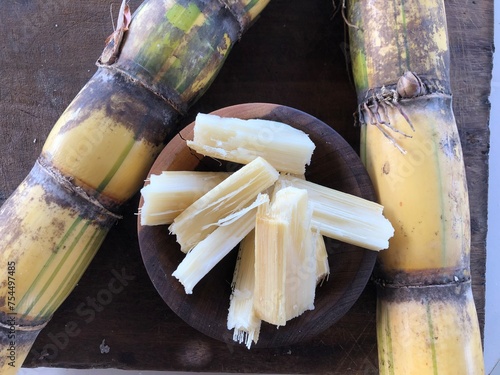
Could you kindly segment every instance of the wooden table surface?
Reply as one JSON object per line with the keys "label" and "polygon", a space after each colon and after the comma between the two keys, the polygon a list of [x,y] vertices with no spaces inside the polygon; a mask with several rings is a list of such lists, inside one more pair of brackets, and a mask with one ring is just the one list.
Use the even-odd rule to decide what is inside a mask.
{"label": "wooden table surface", "polygon": [[[40,366],[81,368],[108,367],[143,370],[284,373],[377,374],[377,358],[375,327],[375,290],[370,282],[359,300],[347,315],[325,332],[310,341],[288,347],[252,350],[224,344],[204,336],[191,328],[168,309],[152,286],[142,262],[137,241],[136,224],[138,195],[127,204],[125,218],[114,228],[76,288],[39,336],[24,365],[31,368]],[[100,54],[106,37],[112,32],[109,1],[18,0],[0,1],[0,204],[4,201],[26,175],[36,159],[49,132],[58,117],[95,70],[94,62]],[[332,126],[357,150],[359,129],[353,126],[353,113],[357,103],[350,79],[344,25],[340,15],[333,16],[333,5],[331,0],[273,0],[258,21],[235,47],[215,82],[207,93],[192,109],[186,124],[199,112],[209,112],[225,106],[247,102],[268,102],[282,104],[305,111]],[[473,286],[480,322],[484,326],[485,242],[487,227],[487,185],[489,130],[489,101],[493,43],[493,1],[468,1],[446,0],[451,46],[454,105],[464,150],[470,195],[472,222],[472,252],[471,259]],[[122,281],[123,288],[106,306],[93,303],[114,277]],[[67,325],[78,328],[78,335],[56,343]],[[138,6],[140,0],[130,0],[132,10]],[[102,344],[109,346],[109,353],[101,353]],[[113,6],[115,18],[119,4],[117,0]],[[56,352],[45,350],[56,347]]]}

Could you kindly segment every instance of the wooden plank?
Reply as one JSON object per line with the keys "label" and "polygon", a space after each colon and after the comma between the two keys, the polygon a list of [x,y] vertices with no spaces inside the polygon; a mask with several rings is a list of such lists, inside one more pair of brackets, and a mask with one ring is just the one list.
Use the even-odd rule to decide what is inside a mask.
{"label": "wooden plank", "polygon": [[[359,301],[342,320],[309,342],[281,348],[248,350],[214,341],[193,330],[168,309],[154,289],[143,266],[137,243],[135,214],[139,200],[137,195],[126,207],[124,219],[115,227],[76,288],[38,338],[24,366],[31,367],[45,366],[86,368],[103,367],[149,370],[291,373],[377,374],[377,360],[375,326],[375,292],[372,284],[368,285]],[[109,3],[97,0],[78,2],[32,0],[2,3],[0,33],[3,37],[0,53],[0,204],[4,201],[29,171],[55,121],[95,70],[94,62],[100,54],[105,38],[112,32]],[[358,144],[358,130],[352,124],[356,101],[347,66],[345,31],[340,15],[333,17],[332,3],[328,1],[273,0],[258,21],[236,46],[209,92],[195,105],[185,123],[189,123],[197,112],[209,112],[225,106],[247,102],[271,102],[298,108],[331,125],[356,149]],[[484,323],[485,248],[486,229],[489,96],[493,45],[493,2],[466,2],[447,0],[452,59],[452,83],[455,109],[464,150],[469,185],[472,219],[472,254],[471,259],[473,286],[481,327]],[[118,293],[110,294],[108,285],[112,279],[118,280],[124,288]],[[71,323],[77,324],[77,336],[65,338],[63,331]],[[101,353],[100,346],[104,341],[110,348],[109,353]],[[141,1],[133,0],[129,3],[134,10]],[[118,3],[113,8],[116,17]]]}

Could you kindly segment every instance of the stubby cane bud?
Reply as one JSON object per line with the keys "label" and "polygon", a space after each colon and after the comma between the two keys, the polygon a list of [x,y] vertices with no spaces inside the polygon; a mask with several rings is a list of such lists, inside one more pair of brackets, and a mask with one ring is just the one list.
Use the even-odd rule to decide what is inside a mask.
{"label": "stubby cane bud", "polygon": [[412,98],[422,94],[423,89],[423,85],[419,77],[415,74],[409,71],[407,71],[400,77],[397,83],[397,92],[401,98]]}

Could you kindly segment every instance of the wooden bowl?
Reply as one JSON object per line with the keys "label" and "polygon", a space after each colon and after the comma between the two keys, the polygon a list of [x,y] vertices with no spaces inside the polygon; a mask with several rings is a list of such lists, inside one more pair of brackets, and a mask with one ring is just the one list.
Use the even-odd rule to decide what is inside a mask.
{"label": "wooden bowl", "polygon": [[[236,256],[235,249],[227,256],[196,285],[191,295],[186,295],[181,284],[171,275],[181,261],[184,255],[180,250],[174,236],[169,234],[167,226],[141,226],[139,219],[138,230],[140,249],[145,266],[153,284],[167,305],[190,326],[211,337],[229,343],[237,344],[232,340],[232,331],[227,330],[226,323],[229,304],[230,288]],[[329,279],[317,288],[314,310],[308,311],[279,328],[263,322],[259,341],[251,347],[272,347],[288,345],[309,339],[326,329],[347,313],[367,284],[375,263],[376,253],[326,238],[331,273]],[[255,103],[238,105],[221,109],[212,113],[220,116],[246,119],[259,118],[283,122],[302,130],[307,133],[316,145],[311,164],[307,169],[306,176],[308,180],[371,200],[375,198],[373,187],[364,167],[356,153],[344,139],[330,127],[312,116],[292,108],[272,104]],[[149,174],[158,174],[165,170],[194,170],[204,166],[207,157],[200,162],[200,156],[195,155],[186,145],[185,139],[192,139],[194,124],[190,124],[166,146],[152,167]]]}

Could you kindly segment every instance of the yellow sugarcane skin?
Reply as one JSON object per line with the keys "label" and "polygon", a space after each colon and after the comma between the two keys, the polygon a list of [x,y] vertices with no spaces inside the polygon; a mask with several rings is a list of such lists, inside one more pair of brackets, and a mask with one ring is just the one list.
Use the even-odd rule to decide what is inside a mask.
{"label": "yellow sugarcane skin", "polygon": [[[6,265],[10,262],[15,262],[15,307],[14,311],[18,319],[34,319],[43,321],[52,315],[55,310],[69,293],[73,285],[68,288],[63,287],[72,279],[78,280],[95,253],[107,232],[101,226],[78,217],[74,209],[65,207],[46,199],[46,192],[40,184],[27,189],[24,182],[14,196],[17,210],[9,213],[10,220],[17,226],[14,231],[3,231],[0,245],[3,250],[0,254],[0,264]],[[0,283],[0,295],[8,296],[7,284]],[[12,312],[6,303],[0,310],[4,312]]]}
{"label": "yellow sugarcane skin", "polygon": [[[60,118],[49,135],[43,149],[43,153],[49,154],[52,163],[66,175],[74,177],[81,185],[86,186],[118,201],[125,201],[139,189],[143,182],[145,173],[159,151],[160,147],[149,142],[144,139],[136,139],[135,135],[131,128],[109,116],[104,108],[93,111],[86,119],[81,121],[78,126],[65,130],[64,128],[78,112],[78,108],[69,107]],[[119,106],[120,97],[110,99],[112,107],[115,100]],[[115,169],[117,170],[111,177],[109,173]],[[119,164],[119,168],[114,167]]]}
{"label": "yellow sugarcane skin", "polygon": [[[396,108],[388,108],[390,124],[412,137],[407,137],[384,128],[394,137],[392,142],[375,125],[366,125],[363,129],[361,152],[367,169],[373,182],[380,202],[384,207],[384,212],[395,228],[395,235],[390,241],[389,249],[380,253],[380,262],[383,272],[418,271],[441,269],[450,269],[451,277],[456,276],[460,278],[468,276],[468,260],[470,248],[470,225],[467,187],[460,143],[451,108],[451,99],[437,95],[415,99],[410,106],[402,103],[402,108],[416,129],[412,131],[407,121]],[[397,143],[406,153],[397,148],[393,142]]]}
{"label": "yellow sugarcane skin", "polygon": [[[364,125],[362,131],[361,154],[374,185],[380,202],[384,207],[384,213],[396,229],[388,250],[379,253],[378,275],[381,279],[377,308],[377,327],[380,374],[400,375],[449,374],[479,375],[484,373],[480,330],[470,286],[469,278],[470,226],[467,187],[461,148],[449,95],[434,94],[400,102],[402,110],[388,107],[383,119],[411,138],[395,132],[379,124],[390,137],[385,136],[375,124]],[[443,297],[438,294],[445,288],[455,288],[451,294]],[[396,296],[404,294],[406,298],[387,299],[388,292]],[[402,112],[407,116],[415,130],[413,132]],[[366,119],[371,115],[365,111]]]}
{"label": "yellow sugarcane skin", "polygon": [[[16,347],[16,358],[15,362],[8,362],[1,364],[0,362],[0,373],[3,375],[14,375],[18,374],[19,368],[17,367],[19,363],[23,363],[29,353],[30,349],[29,347],[24,347],[21,349]],[[6,346],[1,348],[0,353],[1,358],[8,358],[9,356],[8,346]]]}
{"label": "yellow sugarcane skin", "polygon": [[[449,71],[450,61],[444,0],[387,1],[350,0],[348,17],[353,26],[349,27],[354,76],[361,112],[361,156],[373,182],[386,216],[393,224],[395,232],[388,249],[379,254],[376,276],[379,283],[377,305],[377,325],[380,374],[395,375],[458,375],[480,375],[484,373],[480,329],[470,287],[470,222],[466,179],[461,147],[451,104]],[[422,78],[425,84],[407,100],[395,94],[396,82],[407,72],[412,72]],[[412,137],[407,137],[390,129],[388,124]],[[415,128],[413,132],[407,118]]]}
{"label": "yellow sugarcane skin", "polygon": [[87,198],[71,189],[69,183],[61,178],[56,172],[36,163],[30,173],[0,209],[0,220],[4,223],[0,228],[0,265],[9,273],[0,285],[0,315],[0,335],[2,342],[0,349],[0,374],[15,374],[29,352],[32,344],[38,334],[56,310],[72,290],[92,259],[116,217],[98,206],[94,206]]}
{"label": "yellow sugarcane skin", "polygon": [[418,299],[406,301],[389,301],[379,298],[377,304],[377,329],[380,375],[387,375],[401,374],[408,375],[438,374],[443,375],[479,375],[484,373],[481,341],[478,332],[477,317],[472,294],[469,288],[464,298],[458,297],[462,292],[457,292],[457,299],[453,300],[444,298],[427,301]]}

